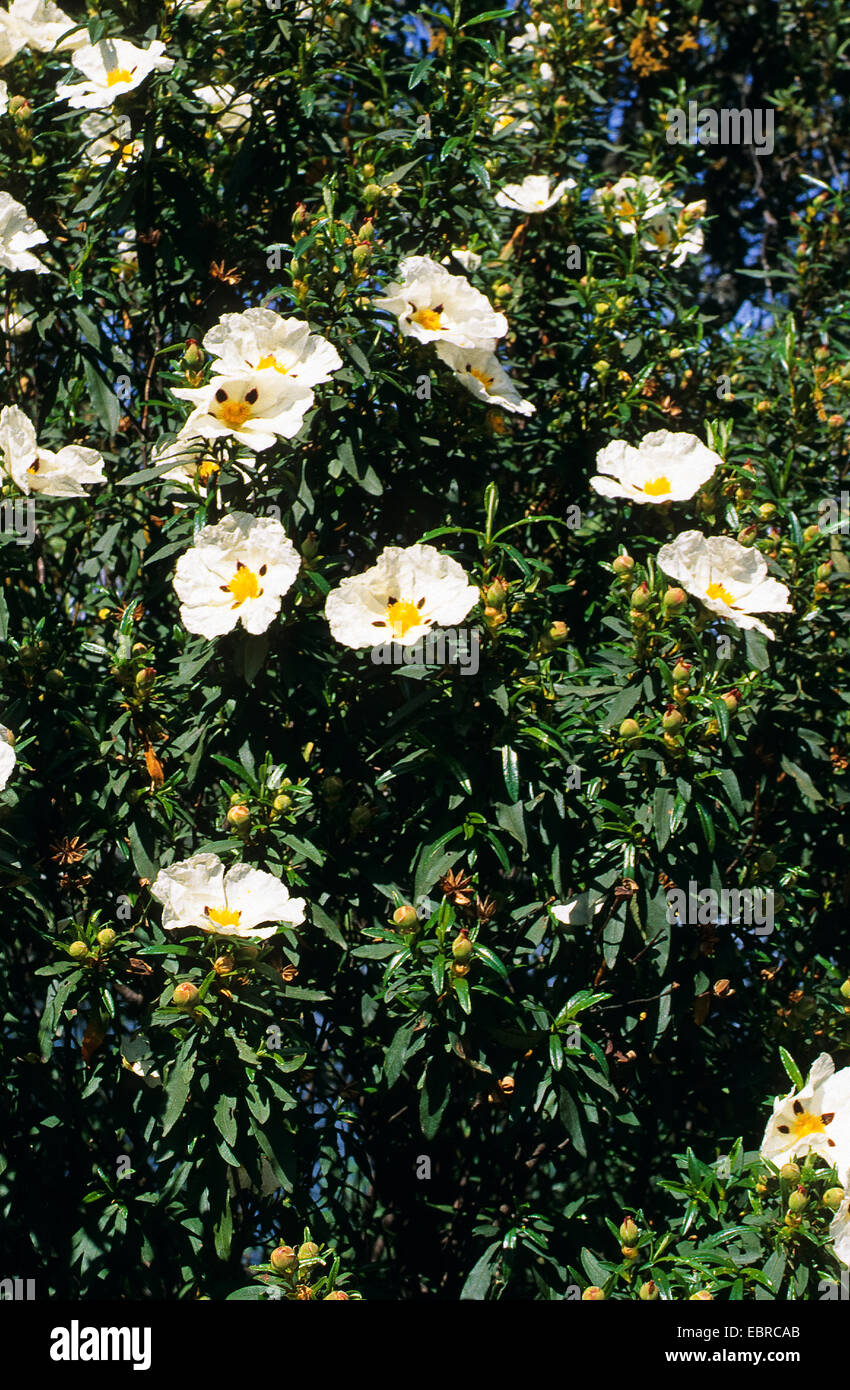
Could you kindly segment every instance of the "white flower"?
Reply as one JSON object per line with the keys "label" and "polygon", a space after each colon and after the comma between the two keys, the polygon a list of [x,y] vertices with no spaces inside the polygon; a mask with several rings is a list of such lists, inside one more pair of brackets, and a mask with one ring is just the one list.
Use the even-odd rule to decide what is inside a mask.
{"label": "white flower", "polygon": [[305,900],[290,897],[286,885],[273,875],[244,864],[235,865],[226,872],[222,861],[213,853],[200,853],[159,872],[151,888],[152,895],[164,905],[162,926],[166,930],[194,927],[222,936],[265,939],[276,934],[276,925],[261,926],[262,923],[285,923],[297,925],[305,920]]}
{"label": "white flower", "polygon": [[12,0],[8,13],[7,22],[25,44],[35,51],[46,53],[56,50],[61,51],[77,49],[89,42],[88,34],[84,26],[73,33],[68,32],[76,27],[77,21],[71,18],[51,0]]}
{"label": "white flower", "polygon": [[28,215],[25,208],[6,192],[0,192],[0,266],[17,271],[33,270],[37,273],[48,273],[48,268],[31,253],[27,248],[46,242],[48,238]]}
{"label": "white flower", "polygon": [[9,730],[0,724],[0,791],[5,788],[16,765],[17,757],[14,746],[14,738]]}
{"label": "white flower", "polygon": [[253,451],[260,452],[275,445],[278,437],[293,438],[302,427],[304,416],[313,403],[313,391],[297,383],[290,384],[275,371],[245,372],[236,375],[216,376],[202,388],[174,388],[173,395],[194,403],[196,408],[185,422],[182,433],[214,438],[231,436]]}
{"label": "white flower", "polygon": [[471,394],[484,403],[501,407],[509,411],[528,416],[534,413],[536,408],[530,401],[524,400],[494,353],[486,348],[463,349],[447,343],[438,343],[436,347],[437,356],[452,369],[457,378]]}
{"label": "white flower", "polygon": [[552,31],[552,25],[545,21],[537,25],[533,23],[525,23],[523,34],[513,37],[509,42],[510,48],[515,51],[521,51],[528,46],[534,47]]}
{"label": "white flower", "polygon": [[120,152],[119,163],[124,166],[140,155],[143,149],[143,142],[138,139],[132,139],[130,122],[128,118],[109,111],[96,111],[87,116],[81,123],[81,131],[87,142],[81,152],[83,160],[88,164],[98,165],[110,162],[116,152]]}
{"label": "white flower", "polygon": [[625,176],[608,188],[594,191],[589,200],[591,204],[605,208],[612,201],[613,215],[617,218],[620,231],[626,235],[635,234],[641,221],[664,211],[670,202],[661,183],[650,175]]}
{"label": "white flower", "polygon": [[119,240],[116,250],[116,254],[122,278],[129,278],[138,271],[138,254],[135,230],[131,229]]}
{"label": "white flower", "polygon": [[7,85],[4,81],[0,81],[0,115],[5,114],[8,108],[8,90]]}
{"label": "white flower", "polygon": [[573,179],[562,180],[551,190],[549,176],[528,175],[521,184],[508,184],[496,195],[495,200],[499,206],[528,214],[543,213],[557,204],[568,189],[577,187]]}
{"label": "white flower", "polygon": [[606,497],[623,497],[641,504],[688,500],[706,483],[722,460],[691,433],[662,430],[646,435],[637,449],[622,440],[613,441],[597,454],[596,464],[602,475],[591,478],[590,483],[596,492]]}
{"label": "white flower", "polygon": [[148,1041],[137,1034],[133,1035],[124,1034],[121,1038],[120,1050],[122,1066],[131,1071],[145,1081],[146,1086],[156,1087],[162,1084],[160,1072],[153,1067],[153,1062]]}
{"label": "white flower", "polygon": [[660,254],[664,263],[670,263],[673,268],[681,266],[689,255],[696,255],[703,249],[704,241],[703,229],[698,223],[698,219],[705,211],[705,200],[685,206],[678,200],[671,200],[667,208],[644,217],[641,226],[641,244],[643,248]]}
{"label": "white flower", "polygon": [[480,254],[471,251],[466,248],[453,248],[451,252],[451,257],[457,261],[466,272],[473,272],[477,271],[481,264],[482,258]]}
{"label": "white flower", "polygon": [[512,104],[505,102],[498,102],[492,109],[490,115],[493,122],[493,134],[497,135],[513,125],[513,133],[529,133],[535,130],[534,122],[526,118],[531,109],[526,101],[517,101]]}
{"label": "white flower", "polygon": [[34,326],[34,321],[25,315],[9,311],[8,322],[5,317],[0,317],[0,332],[11,338],[20,337],[31,331]]}
{"label": "white flower", "polygon": [[399,329],[403,336],[411,336],[422,342],[446,341],[465,348],[490,345],[508,332],[507,318],[494,310],[485,296],[468,283],[464,277],[453,275],[428,256],[413,256],[403,259],[400,265],[401,282],[389,284],[386,295],[374,299],[375,306],[398,316]]}
{"label": "white flower", "polygon": [[760,1149],[761,1156],[778,1166],[813,1152],[838,1169],[842,1185],[846,1184],[850,1163],[850,1066],[835,1073],[833,1059],[826,1053],[821,1053],[812,1065],[807,1081],[799,1093],[791,1092],[775,1099],[773,1113],[767,1125]]}
{"label": "white flower", "polygon": [[16,405],[0,410],[0,465],[24,493],[34,492],[47,496],[67,498],[85,496],[85,487],[105,481],[102,456],[95,450],[77,445],[66,446],[57,452],[38,447],[35,430],[29,418]]}
{"label": "white flower", "polygon": [[680,533],[673,542],[662,547],[657,554],[660,567],[712,611],[742,629],[755,629],[772,639],[775,634],[751,614],[755,612],[792,612],[787,586],[768,576],[766,561],[757,550],[744,547],[730,537],[706,537],[697,530]]}
{"label": "white flower", "polygon": [[5,66],[16,57],[19,51],[26,46],[26,40],[11,20],[8,12],[0,10],[0,67]]}
{"label": "white flower", "polygon": [[203,87],[195,90],[195,97],[209,107],[212,114],[218,117],[217,124],[223,132],[235,132],[243,128],[250,120],[252,112],[252,100],[249,94],[238,94],[233,86],[222,84]]}
{"label": "white flower", "polygon": [[342,360],[333,345],[321,335],[312,333],[307,322],[293,318],[285,318],[271,309],[255,307],[239,313],[225,313],[203,339],[203,346],[214,359],[214,370],[221,375],[268,372],[276,373],[281,390],[288,384],[309,388],[330,380],[332,373],[342,366]]}
{"label": "white flower", "polygon": [[539,76],[541,80],[547,83],[552,83],[554,80],[554,71],[552,67],[549,63],[544,61],[540,64],[539,71]]}
{"label": "white flower", "polygon": [[159,481],[171,481],[190,484],[196,479],[205,484],[219,469],[219,464],[211,454],[209,441],[201,436],[181,431],[175,440],[157,445],[152,454],[151,467],[157,467],[173,462],[173,468],[160,475]]}
{"label": "white flower", "polygon": [[165,46],[161,40],[155,40],[146,48],[139,48],[124,39],[106,39],[95,44],[87,43],[72,55],[72,65],[87,79],[81,82],[58,84],[56,90],[57,99],[67,99],[72,108],[102,108],[110,105],[119,97],[136,88],[155,70],[168,71],[173,65],[173,60],[164,56]]}
{"label": "white flower", "polygon": [[240,621],[248,632],[255,635],[264,632],[278,615],[281,599],[295,581],[300,567],[300,558],[279,520],[269,517],[255,517],[243,512],[233,512],[219,522],[200,529],[193,546],[178,558],[173,586],[181,602],[180,617],[188,631],[213,639],[234,629]]}
{"label": "white flower", "polygon": [[562,904],[552,906],[551,911],[557,920],[566,925],[573,926],[589,926],[593,921],[595,916],[599,911],[604,901],[604,896],[589,890],[582,893]]}
{"label": "white flower", "polygon": [[850,1195],[847,1195],[836,1212],[829,1229],[829,1236],[833,1243],[834,1254],[839,1261],[846,1265],[850,1265]]}
{"label": "white flower", "polygon": [[374,567],[358,575],[345,578],[328,596],[325,612],[334,639],[351,648],[370,647],[394,641],[406,646],[414,645],[436,625],[451,626],[461,622],[480,597],[478,589],[469,583],[467,574],[457,562],[428,544],[415,544],[410,547],[386,547]]}

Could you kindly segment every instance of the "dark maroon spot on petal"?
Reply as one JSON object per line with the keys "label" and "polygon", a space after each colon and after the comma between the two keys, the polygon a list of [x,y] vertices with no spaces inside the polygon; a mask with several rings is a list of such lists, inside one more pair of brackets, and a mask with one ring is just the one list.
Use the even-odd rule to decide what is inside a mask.
{"label": "dark maroon spot on petal", "polygon": [[227,392],[222,388],[218,388],[215,393],[215,400],[220,403],[222,403],[227,400]]}
{"label": "dark maroon spot on petal", "polygon": [[263,564],[260,568],[258,572],[261,577],[267,573],[267,565]]}
{"label": "dark maroon spot on petal", "polygon": [[830,1138],[828,1138],[827,1141],[827,1145],[830,1147],[835,1147],[836,1145],[836,1141],[834,1141]]}
{"label": "dark maroon spot on petal", "polygon": [[435,305],[433,312],[440,315],[443,311],[443,305],[442,303],[436,306]]}
{"label": "dark maroon spot on petal", "polygon": [[835,1112],[830,1112],[821,1115],[821,1120],[824,1125],[828,1125],[832,1122],[834,1118]]}
{"label": "dark maroon spot on petal", "polygon": [[803,1106],[799,1100],[794,1100],[793,1107],[794,1113],[798,1115],[803,1113]]}
{"label": "dark maroon spot on petal", "polygon": [[392,605],[398,602],[397,598],[393,596],[389,596],[387,600],[388,605]]}
{"label": "dark maroon spot on petal", "polygon": [[384,620],[374,620],[371,625],[379,628],[388,626]]}
{"label": "dark maroon spot on petal", "polygon": [[779,1132],[787,1135],[790,1131],[789,1127],[785,1125],[779,1125],[778,1128]]}
{"label": "dark maroon spot on petal", "polygon": [[258,392],[256,388],[253,388],[247,392],[244,398],[247,404],[253,405],[258,400]]}
{"label": "dark maroon spot on petal", "polygon": [[424,606],[426,601],[425,596],[419,600],[417,604],[417,608],[421,610]]}

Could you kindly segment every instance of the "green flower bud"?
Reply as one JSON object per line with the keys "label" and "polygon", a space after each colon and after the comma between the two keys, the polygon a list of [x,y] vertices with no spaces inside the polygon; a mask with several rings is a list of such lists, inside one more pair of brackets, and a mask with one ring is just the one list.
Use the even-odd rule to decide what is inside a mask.
{"label": "green flower bud", "polygon": [[680,684],[684,683],[689,676],[693,668],[692,664],[679,659],[673,669],[672,676],[675,683]]}
{"label": "green flower bud", "polygon": [[832,1211],[837,1210],[841,1205],[844,1199],[844,1190],[840,1187],[832,1187],[824,1192],[822,1198],[823,1204]]}
{"label": "green flower bud", "polygon": [[217,976],[222,976],[231,973],[235,967],[235,961],[233,956],[228,953],[218,956],[213,964],[213,969]]}
{"label": "green flower bud", "polygon": [[237,828],[246,825],[251,819],[251,810],[246,804],[242,803],[236,805],[232,805],[228,811],[226,818],[229,824]]}
{"label": "green flower bud", "polygon": [[600,1301],[605,1300],[606,1296],[602,1288],[598,1286],[589,1286],[582,1292],[582,1301]]}
{"label": "green flower bud", "polygon": [[675,615],[682,611],[687,606],[687,596],[684,590],[679,587],[671,587],[666,590],[663,596],[662,602],[664,609],[668,614]]}
{"label": "green flower bud", "polygon": [[116,939],[116,934],[114,930],[106,926],[97,933],[97,942],[102,947],[108,947],[113,944]]}
{"label": "green flower bud", "polygon": [[89,954],[89,948],[86,942],[80,940],[76,940],[67,947],[68,954],[74,959],[85,959]]}
{"label": "green flower bud", "polygon": [[632,592],[631,597],[631,606],[639,611],[646,609],[652,602],[652,594],[645,580],[641,585],[637,586]]}
{"label": "green flower bud", "polygon": [[614,560],[612,564],[612,568],[615,574],[622,577],[630,575],[634,568],[635,562],[633,558],[627,554],[620,554]]}
{"label": "green flower bud", "polygon": [[633,1247],[636,1243],[639,1237],[639,1230],[635,1223],[631,1217],[626,1217],[621,1225],[619,1229],[619,1238],[622,1246]]}
{"label": "green flower bud", "polygon": [[451,947],[453,958],[460,963],[466,963],[474,953],[474,945],[462,930],[454,940]]}
{"label": "green flower bud", "polygon": [[639,1297],[641,1301],[654,1301],[658,1299],[659,1295],[659,1291],[657,1286],[653,1280],[642,1283],[639,1290]]}
{"label": "green flower bud", "polygon": [[676,733],[684,725],[684,718],[680,711],[671,705],[662,718],[662,726],[665,732]]}
{"label": "green flower bud", "polygon": [[192,1008],[199,996],[199,992],[197,988],[193,983],[187,981],[179,984],[175,987],[172,997],[172,1004],[177,1007],[183,1009],[187,1009]]}
{"label": "green flower bud", "polygon": [[289,810],[293,803],[292,798],[283,792],[274,797],[273,808],[278,813]]}
{"label": "green flower bud", "polygon": [[319,1246],[313,1242],[305,1242],[298,1248],[298,1261],[302,1262],[313,1259],[319,1255]]}
{"label": "green flower bud", "polygon": [[797,1182],[800,1177],[801,1171],[798,1165],[793,1162],[788,1162],[780,1167],[780,1178],[787,1182]]}
{"label": "green flower bud", "polygon": [[619,725],[619,737],[626,741],[633,741],[639,738],[641,734],[641,730],[637,721],[631,718],[627,718]]}
{"label": "green flower bud", "polygon": [[803,1187],[799,1187],[789,1196],[788,1207],[789,1212],[796,1214],[802,1212],[808,1204],[809,1198],[806,1191]]}
{"label": "green flower bud", "polygon": [[293,1247],[286,1245],[278,1246],[272,1253],[270,1259],[271,1267],[278,1273],[289,1273],[297,1267],[299,1256]]}
{"label": "green flower bud", "polygon": [[843,998],[850,1000],[850,977],[841,984],[839,992]]}
{"label": "green flower bud", "polygon": [[404,904],[395,909],[392,915],[392,922],[403,931],[411,931],[418,925],[418,916],[414,907],[409,904]]}

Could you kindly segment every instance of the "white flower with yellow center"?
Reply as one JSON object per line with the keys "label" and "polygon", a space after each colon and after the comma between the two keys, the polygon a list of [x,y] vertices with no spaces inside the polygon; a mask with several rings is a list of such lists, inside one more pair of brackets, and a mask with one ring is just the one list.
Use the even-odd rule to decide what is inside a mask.
{"label": "white flower with yellow center", "polygon": [[312,332],[306,321],[285,317],[270,309],[255,307],[239,313],[224,314],[219,321],[204,337],[203,346],[214,360],[213,371],[221,375],[273,372],[282,391],[286,386],[310,388],[330,380],[333,373],[342,366],[342,360],[333,345],[321,335]]}
{"label": "white flower with yellow center", "polygon": [[628,499],[641,504],[649,503],[656,504],[690,499],[708,481],[722,460],[691,433],[661,430],[646,435],[637,449],[622,440],[613,441],[598,453],[596,463],[600,473],[590,479],[591,486],[599,495]]}
{"label": "white flower with yellow center", "polygon": [[96,450],[71,444],[56,452],[38,447],[35,430],[29,418],[16,405],[0,410],[0,466],[24,493],[37,493],[50,497],[67,498],[85,496],[85,487],[105,481],[102,457]]}
{"label": "white flower with yellow center", "polygon": [[174,588],[181,602],[180,617],[188,631],[213,639],[233,630],[240,622],[249,633],[256,635],[265,631],[278,615],[282,596],[291,588],[299,572],[300,558],[279,520],[269,517],[257,517],[235,511],[216,524],[203,527],[197,535],[193,546],[178,558],[174,580]]}
{"label": "white flower with yellow center", "polygon": [[238,864],[226,871],[223,863],[214,853],[200,853],[159,872],[151,888],[152,895],[163,904],[163,929],[168,930],[193,927],[225,937],[265,939],[275,935],[279,922],[297,926],[305,920],[305,899],[290,897],[288,888],[278,877],[245,864]]}
{"label": "white flower with yellow center", "polygon": [[493,135],[498,136],[509,127],[513,127],[512,134],[517,134],[534,132],[535,128],[534,122],[527,118],[531,108],[526,101],[517,101],[512,104],[501,102],[497,103],[492,109],[490,115],[493,122]]}
{"label": "white flower with yellow center", "polygon": [[568,190],[576,187],[575,181],[571,179],[562,180],[552,188],[549,177],[544,175],[529,175],[519,184],[508,184],[496,195],[495,200],[499,206],[530,215],[547,211],[557,204]]}
{"label": "white flower with yellow center", "polygon": [[143,152],[143,141],[132,138],[129,118],[106,111],[96,111],[87,116],[81,123],[81,131],[87,141],[81,152],[83,161],[88,164],[97,165],[109,163],[117,152],[120,156],[118,163],[126,166]]}
{"label": "white flower with yellow center", "polygon": [[62,9],[50,0],[12,0],[5,20],[11,29],[34,51],[45,53],[78,49],[90,41],[85,27],[75,28],[79,21],[69,17]]}
{"label": "white flower with yellow center", "polygon": [[490,345],[508,332],[507,319],[492,308],[487,298],[463,277],[451,274],[441,265],[428,256],[413,256],[403,259],[400,265],[401,281],[388,285],[386,294],[373,300],[376,307],[397,316],[400,333],[426,343],[444,341],[466,348]]}
{"label": "white flower with yellow center", "polygon": [[788,587],[768,575],[767,563],[758,550],[744,547],[728,536],[707,537],[695,530],[682,533],[658,551],[658,563],[664,571],[713,612],[742,629],[755,629],[772,639],[775,635],[766,625],[752,615],[759,612],[791,612]]}
{"label": "white flower with yellow center", "polygon": [[514,51],[518,52],[523,50],[527,47],[536,48],[538,44],[552,32],[553,26],[547,22],[543,21],[539,24],[531,23],[526,23],[522,34],[513,37],[509,42],[509,47]]}
{"label": "white flower with yellow center", "polygon": [[466,572],[454,559],[427,544],[415,544],[410,547],[386,547],[374,567],[361,574],[345,578],[328,596],[325,611],[333,637],[342,644],[355,649],[377,646],[393,641],[405,646],[413,646],[437,626],[452,626],[462,621],[480,597],[478,589],[469,582]]}
{"label": "white flower with yellow center", "polygon": [[46,242],[47,238],[27,213],[25,208],[6,192],[0,192],[0,267],[15,271],[31,270],[41,274],[48,273],[48,269],[28,248]]}
{"label": "white flower with yellow center", "polygon": [[196,480],[205,487],[214,479],[219,471],[219,464],[210,451],[209,441],[201,436],[181,431],[175,440],[157,445],[152,454],[151,467],[159,467],[169,463],[173,465],[170,470],[161,474],[158,480],[181,483],[189,485]]}
{"label": "white flower with yellow center", "polygon": [[494,353],[488,348],[464,349],[445,343],[438,343],[436,347],[437,357],[452,369],[460,383],[479,401],[527,416],[535,413],[536,407],[529,401],[524,399]]}
{"label": "white flower with yellow center", "polygon": [[705,213],[705,200],[685,206],[679,200],[672,200],[665,209],[645,217],[641,225],[641,244],[644,249],[659,253],[664,264],[668,263],[674,268],[680,267],[688,256],[698,254],[704,247],[704,234],[698,218]]}
{"label": "white flower with yellow center", "polygon": [[850,1169],[850,1067],[835,1073],[833,1060],[827,1053],[821,1053],[813,1064],[806,1082],[799,1092],[792,1091],[774,1101],[773,1113],[767,1125],[760,1149],[761,1156],[779,1166],[810,1153],[816,1153],[829,1164],[837,1167],[844,1186]]}
{"label": "white flower with yellow center", "polygon": [[94,44],[88,42],[72,54],[72,66],[86,79],[81,82],[61,82],[56,87],[57,100],[67,100],[72,108],[101,108],[109,106],[119,97],[136,88],[155,71],[166,71],[173,67],[173,60],[164,56],[165,46],[161,40],[155,40],[146,48],[139,48],[125,39],[107,39]]}
{"label": "white flower with yellow center", "polygon": [[194,96],[208,107],[212,115],[216,117],[216,124],[224,133],[234,133],[240,130],[250,122],[252,111],[252,100],[249,94],[238,94],[234,87],[226,84],[211,85],[196,89]]}
{"label": "white flower with yellow center", "polygon": [[607,188],[595,190],[589,201],[593,205],[610,211],[617,221],[621,232],[625,235],[634,235],[644,218],[651,218],[665,210],[670,202],[662,184],[650,175],[632,176],[626,175]]}
{"label": "white flower with yellow center", "polygon": [[181,432],[211,438],[233,437],[252,451],[259,452],[274,446],[278,438],[293,438],[302,427],[305,414],[315,400],[312,390],[297,383],[291,383],[277,372],[264,370],[215,377],[202,388],[173,388],[171,394],[194,403],[195,409],[186,421]]}
{"label": "white flower with yellow center", "polygon": [[10,731],[0,724],[0,791],[5,788],[16,765],[17,757],[14,746],[14,737]]}

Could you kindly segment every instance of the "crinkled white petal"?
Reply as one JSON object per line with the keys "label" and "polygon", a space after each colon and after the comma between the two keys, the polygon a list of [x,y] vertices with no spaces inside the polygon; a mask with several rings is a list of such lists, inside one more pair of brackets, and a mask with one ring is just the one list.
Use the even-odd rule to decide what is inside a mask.
{"label": "crinkled white petal", "polygon": [[[181,602],[180,617],[188,631],[213,639],[233,629],[241,622],[248,632],[256,635],[266,630],[279,613],[281,599],[296,580],[300,567],[300,558],[279,520],[269,517],[254,517],[246,513],[235,512],[199,532],[192,547],[178,558],[173,586]],[[231,587],[241,569],[254,577],[257,595],[240,597]]]}
{"label": "crinkled white petal", "polygon": [[463,349],[447,343],[438,343],[435,350],[438,357],[452,369],[458,379],[475,398],[489,405],[500,407],[512,412],[528,416],[534,413],[536,408],[530,401],[524,399],[494,353],[486,349]]}
{"label": "crinkled white petal", "polygon": [[[334,639],[351,648],[369,647],[393,641],[412,646],[436,626],[452,626],[462,621],[480,597],[478,589],[469,583],[467,574],[455,560],[426,543],[407,547],[386,547],[375,566],[361,574],[345,578],[328,596],[325,611]],[[394,630],[388,612],[391,602],[410,605],[421,618],[404,632]]]}
{"label": "crinkled white petal", "polygon": [[25,208],[6,192],[0,192],[0,266],[17,271],[33,270],[37,273],[48,273],[48,268],[31,253],[28,248],[46,242],[47,238],[27,213]]}
{"label": "crinkled white petal", "polygon": [[397,317],[400,333],[423,342],[447,341],[461,347],[475,347],[504,336],[508,329],[507,318],[492,308],[488,299],[462,276],[453,275],[427,255],[404,258],[399,269],[401,280],[388,285],[386,294],[373,299],[375,306]]}

